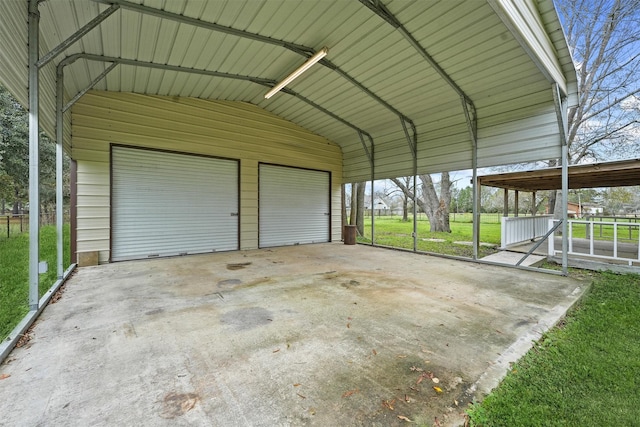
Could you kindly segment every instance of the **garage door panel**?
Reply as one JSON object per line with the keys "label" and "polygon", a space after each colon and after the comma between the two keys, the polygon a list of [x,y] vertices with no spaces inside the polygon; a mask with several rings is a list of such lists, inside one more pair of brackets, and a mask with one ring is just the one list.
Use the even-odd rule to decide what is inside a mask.
{"label": "garage door panel", "polygon": [[329,195],[330,177],[329,172],[302,169],[272,165],[261,164],[259,180],[260,191],[259,212],[259,231],[260,247],[267,247],[311,243],[330,242],[330,199]]}
{"label": "garage door panel", "polygon": [[176,255],[238,249],[238,161],[173,153],[169,153],[122,147],[113,147],[112,158],[112,189],[113,193],[112,222],[112,260],[119,260]]}

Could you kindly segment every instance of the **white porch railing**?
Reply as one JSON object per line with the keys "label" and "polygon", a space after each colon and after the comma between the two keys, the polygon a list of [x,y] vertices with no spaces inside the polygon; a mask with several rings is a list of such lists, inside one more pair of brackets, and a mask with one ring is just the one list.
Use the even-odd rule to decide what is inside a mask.
{"label": "white porch railing", "polygon": [[501,249],[505,249],[510,245],[532,240],[538,237],[544,236],[549,229],[548,227],[549,219],[553,216],[545,215],[540,216],[512,217],[502,217],[501,222]]}
{"label": "white porch railing", "polygon": [[[635,263],[640,263],[640,224],[636,223],[591,221],[581,220],[569,220],[567,225],[568,233],[568,255],[586,256],[595,258],[627,262],[630,267]],[[548,254],[554,256],[562,253],[561,248],[556,250],[555,233],[548,238]],[[550,219],[548,223],[549,230],[557,220]],[[599,234],[594,232],[595,227],[599,228]],[[595,238],[597,234],[599,238]]]}

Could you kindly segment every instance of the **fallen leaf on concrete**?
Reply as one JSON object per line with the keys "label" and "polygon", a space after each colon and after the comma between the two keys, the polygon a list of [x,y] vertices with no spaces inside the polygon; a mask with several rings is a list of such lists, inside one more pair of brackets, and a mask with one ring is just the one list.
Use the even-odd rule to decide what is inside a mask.
{"label": "fallen leaf on concrete", "polygon": [[3,380],[10,377],[12,375],[8,374],[5,373],[0,375],[0,380]]}
{"label": "fallen leaf on concrete", "polygon": [[434,424],[435,427],[441,427],[441,425],[437,417],[435,417]]}
{"label": "fallen leaf on concrete", "polygon": [[273,353],[276,353],[280,351],[279,347],[278,349],[274,350],[273,349]]}
{"label": "fallen leaf on concrete", "polygon": [[411,423],[413,423],[413,421],[406,417],[401,415],[396,416],[401,420]]}
{"label": "fallen leaf on concrete", "polygon": [[433,380],[432,381],[437,384],[441,381],[437,378],[435,377],[431,379]]}
{"label": "fallen leaf on concrete", "polygon": [[443,391],[440,387],[434,386],[433,389],[438,393],[442,393]]}
{"label": "fallen leaf on concrete", "polygon": [[394,408],[393,406],[396,401],[396,399],[390,400],[392,401],[384,400],[382,401],[382,405],[386,408],[392,411],[394,410]]}
{"label": "fallen leaf on concrete", "polygon": [[20,348],[26,345],[32,338],[31,334],[29,332],[31,331],[27,331],[26,333],[21,335],[18,341],[15,346],[15,347]]}
{"label": "fallen leaf on concrete", "polygon": [[302,384],[298,383],[293,384],[294,387],[298,387]]}
{"label": "fallen leaf on concrete", "polygon": [[348,323],[346,324],[347,328],[350,328],[350,323]]}
{"label": "fallen leaf on concrete", "polygon": [[374,356],[377,355],[377,351],[374,349],[373,348],[372,352]]}
{"label": "fallen leaf on concrete", "polygon": [[306,399],[306,396],[301,395],[300,393],[296,393],[298,396],[304,399]]}
{"label": "fallen leaf on concrete", "polygon": [[415,366],[411,366],[410,370],[412,371],[423,372],[423,369],[419,368]]}
{"label": "fallen leaf on concrete", "polygon": [[62,293],[65,291],[66,283],[62,285],[51,298],[50,303],[53,304],[57,303],[62,297]]}
{"label": "fallen leaf on concrete", "polygon": [[402,359],[408,357],[405,355],[398,355],[395,357],[400,358]]}
{"label": "fallen leaf on concrete", "polygon": [[350,390],[346,392],[342,395],[342,398],[345,398],[357,393],[359,393],[359,389],[353,389],[355,390]]}
{"label": "fallen leaf on concrete", "polygon": [[422,372],[417,381],[416,384],[420,384],[424,379],[432,379],[434,376],[432,372]]}

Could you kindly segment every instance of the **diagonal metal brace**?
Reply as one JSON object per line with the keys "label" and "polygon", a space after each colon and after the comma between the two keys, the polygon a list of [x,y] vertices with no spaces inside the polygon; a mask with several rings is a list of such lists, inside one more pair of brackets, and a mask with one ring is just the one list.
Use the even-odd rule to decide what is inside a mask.
{"label": "diagonal metal brace", "polygon": [[110,7],[101,13],[53,49],[42,57],[36,64],[37,68],[41,68],[60,54],[70,46],[81,38],[118,10],[121,7],[117,5],[111,5]]}
{"label": "diagonal metal brace", "polygon": [[542,245],[543,241],[544,243],[548,237],[553,233],[563,224],[563,220],[559,220],[557,224],[556,224],[544,235],[542,239],[537,242],[516,264],[516,266],[520,266],[522,262],[534,252],[538,247]]}

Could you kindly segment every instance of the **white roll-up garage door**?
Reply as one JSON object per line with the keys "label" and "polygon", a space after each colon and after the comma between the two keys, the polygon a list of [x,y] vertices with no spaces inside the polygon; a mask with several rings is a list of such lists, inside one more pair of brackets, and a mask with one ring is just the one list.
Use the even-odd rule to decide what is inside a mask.
{"label": "white roll-up garage door", "polygon": [[261,164],[259,171],[259,247],[268,247],[312,243],[326,242],[330,241],[330,176],[328,172]]}
{"label": "white roll-up garage door", "polygon": [[111,218],[112,224],[111,259],[115,261],[163,256],[170,256],[238,249],[238,208],[238,161],[232,160],[112,146],[112,199]]}

